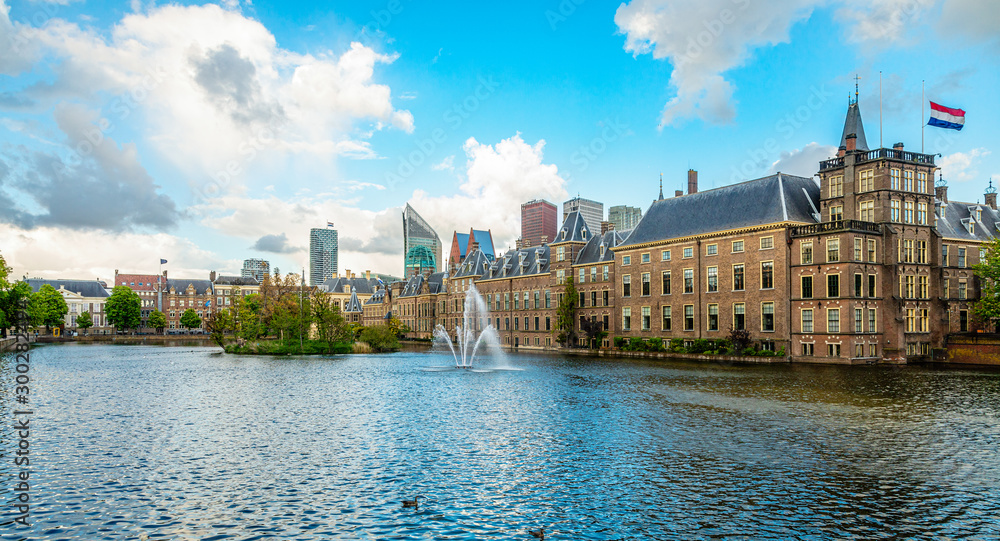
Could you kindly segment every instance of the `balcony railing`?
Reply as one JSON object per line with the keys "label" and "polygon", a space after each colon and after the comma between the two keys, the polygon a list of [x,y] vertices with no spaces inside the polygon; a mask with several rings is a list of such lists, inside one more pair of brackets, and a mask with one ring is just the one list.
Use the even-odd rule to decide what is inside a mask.
{"label": "balcony railing", "polygon": [[820,162],[820,171],[828,169],[843,167],[845,164],[845,157],[838,157],[823,161]]}
{"label": "balcony railing", "polygon": [[834,221],[795,227],[791,228],[791,237],[797,237],[812,236],[820,234],[825,234],[839,232],[855,232],[874,235],[882,235],[882,228],[880,224],[857,220],[839,220]]}
{"label": "balcony railing", "polygon": [[[934,166],[935,162],[935,155],[931,155],[894,149],[882,148],[858,153],[854,163],[860,163],[872,161],[880,159],[890,159]],[[845,157],[838,157],[820,162],[820,171],[843,167],[846,162]]]}

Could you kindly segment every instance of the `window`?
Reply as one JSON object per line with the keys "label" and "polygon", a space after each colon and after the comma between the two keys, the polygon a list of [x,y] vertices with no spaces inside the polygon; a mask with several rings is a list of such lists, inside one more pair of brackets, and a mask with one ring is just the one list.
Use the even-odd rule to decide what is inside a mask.
{"label": "window", "polygon": [[669,250],[663,250],[661,253],[661,260],[664,261],[670,261],[671,259],[671,251]]}
{"label": "window", "polygon": [[904,292],[900,295],[906,298],[915,298],[915,277],[912,275],[908,275],[904,277]]}
{"label": "window", "polygon": [[591,294],[591,306],[594,307],[598,306],[597,291],[592,291]]}
{"label": "window", "polygon": [[551,308],[551,293],[548,289],[545,292],[545,298],[544,296],[545,302],[544,307],[547,309]]}
{"label": "window", "polygon": [[892,190],[900,190],[900,174],[901,170],[895,168],[890,170],[890,186]]}
{"label": "window", "polygon": [[603,306],[609,306],[609,292],[608,290],[604,290],[602,291],[603,301]]}
{"label": "window", "polygon": [[557,248],[557,261],[564,261],[565,257],[565,246],[561,246]]}
{"label": "window", "polygon": [[960,332],[968,332],[969,328],[968,323],[968,312],[965,310],[959,310],[959,328]]}
{"label": "window", "polygon": [[557,275],[557,279],[560,284],[564,282],[565,274],[565,270],[563,269],[558,269],[556,275]]}
{"label": "window", "polygon": [[876,274],[868,274],[868,297],[876,297]]}
{"label": "window", "polygon": [[529,307],[529,292],[525,291],[523,294],[523,309],[528,311]]}
{"label": "window", "polygon": [[868,308],[868,332],[873,333],[877,332],[876,327],[876,309],[872,308]]}
{"label": "window", "polygon": [[624,307],[622,313],[623,322],[622,326],[624,331],[631,331],[631,307]]}
{"label": "window", "polygon": [[642,254],[641,255],[641,263],[649,263],[650,261],[650,254],[648,253],[644,253]]}
{"label": "window", "polygon": [[843,196],[843,176],[834,176],[830,178],[829,193],[830,197],[836,197]]}
{"label": "window", "polygon": [[642,273],[641,278],[642,282],[641,287],[641,296],[649,296],[651,287],[650,286],[650,273]]}
{"label": "window", "polygon": [[872,262],[872,263],[876,262],[876,240],[872,239],[868,239],[867,244],[868,258],[868,262]]}
{"label": "window", "polygon": [[685,259],[692,258],[693,256],[693,248],[691,247],[687,247],[683,248],[683,258]]}
{"label": "window", "polygon": [[814,356],[814,343],[802,343],[802,356]]}
{"label": "window", "polygon": [[916,332],[916,309],[906,309],[905,320],[905,326],[906,332]]}
{"label": "window", "polygon": [[707,292],[718,292],[718,267],[712,266],[707,268]]}
{"label": "window", "polygon": [[597,267],[591,267],[590,272],[590,280],[593,284],[593,282],[597,282]]}
{"label": "window", "polygon": [[839,357],[841,353],[841,346],[838,342],[838,344],[828,344],[828,356],[833,357]]}
{"label": "window", "polygon": [[662,273],[661,294],[671,294],[671,271],[665,271]]}
{"label": "window", "polygon": [[904,208],[903,221],[906,223],[914,223],[914,217],[913,213],[914,209],[914,203],[911,201],[905,201],[904,204]]}
{"label": "window", "polygon": [[813,243],[810,241],[806,242],[802,242],[800,249],[800,258],[801,264],[806,265],[811,265],[813,262]]}
{"label": "window", "polygon": [[949,249],[948,245],[943,245],[942,248],[942,266],[947,267],[949,263],[948,259],[948,255]]}
{"label": "window", "polygon": [[827,298],[836,298],[840,296],[839,283],[840,274],[832,274],[827,276]]}
{"label": "window", "polygon": [[519,324],[520,318],[515,317],[514,319],[513,317],[514,329],[515,331],[519,330]]}
{"label": "window", "polygon": [[924,333],[929,332],[929,318],[927,309],[918,309],[918,327],[919,331]]}
{"label": "window", "polygon": [[914,171],[910,170],[906,170],[908,171],[904,171],[904,181],[903,190],[908,191],[913,191],[914,185],[913,186],[914,175]]}
{"label": "window", "polygon": [[[551,329],[551,324],[550,317],[546,317],[545,320],[545,329],[546,331],[550,331]],[[607,328],[606,325],[605,328]]]}
{"label": "window", "polygon": [[962,268],[966,268],[966,248],[962,247],[958,247],[958,267]]}
{"label": "window", "polygon": [[737,241],[733,241],[732,244],[732,252],[735,253],[740,253],[744,252],[744,242],[743,240],[739,240]]}
{"label": "window", "polygon": [[579,291],[579,302],[578,306],[582,308],[586,306],[585,299],[586,301],[586,293],[581,291],[580,293]]}
{"label": "window", "polygon": [[719,309],[717,304],[708,304],[708,331],[719,331]]}
{"label": "window", "polygon": [[578,284],[582,284],[586,283],[586,269],[582,268],[579,269],[578,278]]}
{"label": "window", "polygon": [[813,298],[813,276],[801,276],[801,297],[804,299],[808,299]]}
{"label": "window", "polygon": [[923,225],[927,225],[927,212],[928,208],[926,203],[921,202],[917,204],[917,223]]}
{"label": "window", "polygon": [[927,241],[916,241],[915,245],[916,249],[915,259],[916,263],[924,264],[927,263]]}
{"label": "window", "polygon": [[745,264],[734,264],[733,267],[733,291],[741,291],[745,289]]}
{"label": "window", "polygon": [[858,298],[863,297],[863,275],[857,272],[854,276],[854,296]]}
{"label": "window", "polygon": [[774,302],[766,302],[762,303],[761,316],[762,314],[761,325],[761,330],[764,332],[772,332],[775,330],[774,321]]}
{"label": "window", "polygon": [[533,309],[537,309],[536,310],[541,308],[540,297],[540,291],[534,291],[533,296]]}
{"label": "window", "polygon": [[902,262],[911,263],[913,262],[913,255],[914,251],[913,246],[913,240],[909,239],[902,240],[901,249],[901,254],[900,258]]}
{"label": "window", "polygon": [[828,319],[827,324],[827,329],[828,333],[840,333],[840,308],[832,308],[827,310]]}
{"label": "window", "polygon": [[813,309],[802,309],[801,314],[801,328],[803,333],[813,333]]}
{"label": "window", "polygon": [[870,200],[860,202],[859,207],[859,220],[873,222],[875,221],[875,212],[874,201]]}
{"label": "window", "polygon": [[520,308],[520,296],[518,293],[514,293],[513,296],[513,309],[515,310],[519,310]]}
{"label": "window", "polygon": [[[854,333],[863,333],[863,308],[855,308]],[[862,356],[863,352],[858,354],[858,356]]]}
{"label": "window", "polygon": [[827,239],[827,262],[839,262],[839,239]]}
{"label": "window", "polygon": [[647,306],[641,307],[641,330],[646,331],[651,330],[651,308]]}
{"label": "window", "polygon": [[539,332],[540,328],[540,319],[537,315],[534,318],[534,330]]}
{"label": "window", "polygon": [[760,237],[760,249],[773,249],[773,236],[768,236],[766,237]]}
{"label": "window", "polygon": [[605,265],[603,266],[602,275],[602,281],[608,281],[609,279],[609,265]]}
{"label": "window", "polygon": [[843,220],[843,206],[841,205],[830,206],[830,221],[834,222]]}
{"label": "window", "polygon": [[622,275],[622,297],[627,298],[631,296],[630,282],[630,275]]}
{"label": "window", "polygon": [[734,303],[733,308],[733,328],[737,330],[745,330],[745,303]]}
{"label": "window", "polygon": [[671,316],[672,308],[671,306],[662,306],[662,331],[670,331],[672,326]]}
{"label": "window", "polygon": [[859,175],[859,183],[858,181],[859,188],[858,192],[863,192],[870,191],[874,190],[874,169],[868,169],[870,170],[861,171]]}
{"label": "window", "polygon": [[630,265],[631,263],[631,256],[623,256],[623,258],[622,262],[623,266]]}
{"label": "window", "polygon": [[693,284],[693,269],[683,269],[684,289],[684,293],[693,293],[694,289]]}
{"label": "window", "polygon": [[766,261],[761,263],[761,289],[770,289],[774,287],[774,266],[773,261]]}
{"label": "window", "polygon": [[854,261],[863,261],[863,243],[861,238],[854,238]]}
{"label": "window", "polygon": [[693,311],[694,307],[693,305],[684,305],[684,318],[685,316],[684,329],[686,331],[690,331],[694,330],[694,315]]}
{"label": "window", "polygon": [[893,222],[900,222],[900,201],[894,199],[890,201],[890,220]]}
{"label": "window", "polygon": [[967,283],[965,279],[960,279],[958,286],[958,298],[961,300],[967,300]]}

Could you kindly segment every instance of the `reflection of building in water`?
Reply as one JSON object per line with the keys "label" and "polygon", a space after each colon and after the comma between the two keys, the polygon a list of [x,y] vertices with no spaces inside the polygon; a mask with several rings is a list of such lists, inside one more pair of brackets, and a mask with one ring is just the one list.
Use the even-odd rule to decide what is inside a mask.
{"label": "reflection of building in water", "polygon": [[426,271],[437,272],[442,255],[442,244],[438,235],[430,226],[408,203],[403,210],[404,258],[404,278],[417,274],[422,274]]}

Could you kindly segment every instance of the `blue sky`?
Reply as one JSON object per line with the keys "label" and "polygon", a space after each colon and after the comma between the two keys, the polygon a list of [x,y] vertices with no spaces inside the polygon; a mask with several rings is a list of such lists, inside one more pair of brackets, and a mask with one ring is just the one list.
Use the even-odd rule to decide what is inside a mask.
{"label": "blue sky", "polygon": [[726,0],[601,2],[579,0],[491,3],[384,1],[287,5],[282,3],[167,4],[75,1],[55,3],[0,0],[0,41],[12,44],[0,57],[0,248],[17,275],[110,278],[114,271],[153,272],[160,257],[169,259],[171,273],[197,276],[210,270],[237,272],[244,257],[265,257],[285,272],[307,265],[308,228],[335,222],[342,238],[340,269],[402,272],[400,207],[409,201],[448,243],[454,230],[492,229],[499,252],[512,245],[518,233],[519,203],[539,196],[557,202],[577,194],[606,203],[648,207],[663,173],[665,194],[685,186],[687,168],[698,169],[702,190],[777,172],[808,176],[836,149],[855,75],[860,75],[860,102],[870,147],[879,143],[879,71],[882,75],[882,142],[921,150],[921,80],[928,99],[968,110],[967,127],[960,133],[926,128],[925,152],[937,154],[953,199],[977,200],[991,177],[1000,182],[996,102],[999,17],[990,2],[969,0],[779,1]]}

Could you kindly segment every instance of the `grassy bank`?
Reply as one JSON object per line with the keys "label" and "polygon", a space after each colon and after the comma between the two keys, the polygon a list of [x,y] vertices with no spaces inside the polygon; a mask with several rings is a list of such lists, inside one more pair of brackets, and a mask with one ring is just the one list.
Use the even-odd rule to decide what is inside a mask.
{"label": "grassy bank", "polygon": [[315,340],[306,340],[301,343],[297,341],[265,340],[246,343],[242,346],[235,343],[225,344],[224,352],[234,354],[265,355],[318,355],[351,353],[355,350],[353,344],[346,342],[329,343]]}

